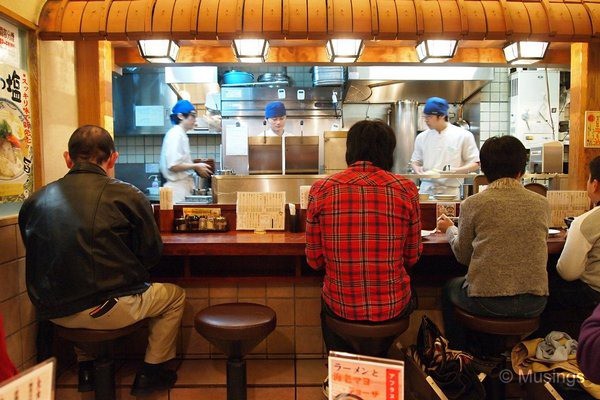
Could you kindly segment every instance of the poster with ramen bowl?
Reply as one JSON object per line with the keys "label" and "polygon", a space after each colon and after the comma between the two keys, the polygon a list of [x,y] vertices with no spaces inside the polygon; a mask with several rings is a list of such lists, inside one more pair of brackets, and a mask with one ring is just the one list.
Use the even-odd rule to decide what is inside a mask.
{"label": "poster with ramen bowl", "polygon": [[31,113],[29,79],[28,74],[24,71],[8,65],[0,64],[0,203],[23,201],[32,191],[33,185],[32,164],[33,152],[31,126]]}

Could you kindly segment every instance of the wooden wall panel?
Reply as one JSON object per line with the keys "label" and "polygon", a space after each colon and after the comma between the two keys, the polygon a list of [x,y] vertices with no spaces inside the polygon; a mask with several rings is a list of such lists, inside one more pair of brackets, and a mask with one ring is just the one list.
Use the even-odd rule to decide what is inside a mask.
{"label": "wooden wall panel", "polygon": [[286,37],[293,39],[297,39],[306,38],[308,35],[308,21],[307,0],[284,0],[283,23],[283,32]]}
{"label": "wooden wall panel", "polygon": [[443,27],[443,33],[452,37],[460,37],[463,31],[462,27],[461,14],[457,2],[454,0],[439,0],[439,6],[441,11]]}
{"label": "wooden wall panel", "polygon": [[307,0],[307,3],[309,12],[307,13],[308,19],[308,25],[307,36],[311,39],[320,39],[327,38],[327,4],[325,0]]}
{"label": "wooden wall panel", "polygon": [[219,0],[201,0],[199,8],[199,12],[197,22],[197,39],[215,39],[217,32],[217,14],[219,6]]}
{"label": "wooden wall panel", "polygon": [[77,40],[84,39],[133,40],[152,37],[170,37],[176,39],[228,40],[238,37],[255,37],[321,40],[336,36],[383,40],[393,39],[418,41],[424,38],[451,38],[473,40],[516,40],[575,41],[592,42],[600,40],[600,0],[47,0],[40,14],[39,38]]}
{"label": "wooden wall panel", "polygon": [[115,1],[111,3],[106,23],[106,37],[110,40],[123,40],[127,38],[126,32],[127,16],[128,10],[130,5],[130,1]]}
{"label": "wooden wall panel", "polygon": [[263,0],[263,33],[270,38],[283,38],[284,36],[282,33],[282,22],[283,18],[282,9],[282,4],[281,0]]}
{"label": "wooden wall panel", "polygon": [[571,89],[570,120],[569,165],[569,189],[574,190],[585,190],[588,173],[588,163],[595,157],[600,155],[600,149],[589,149],[584,147],[584,133],[585,111],[592,110],[600,110],[600,93],[596,88],[600,87],[600,44],[574,43],[571,47]]}
{"label": "wooden wall panel", "polygon": [[506,34],[506,26],[504,14],[501,3],[497,1],[492,1],[484,0],[481,2],[484,9],[486,19],[487,23],[487,30],[486,39],[503,39]]}
{"label": "wooden wall panel", "polygon": [[376,0],[378,25],[378,38],[383,39],[396,39],[398,28],[398,21],[395,0]]}
{"label": "wooden wall panel", "polygon": [[170,37],[172,26],[173,15],[175,2],[174,0],[156,0],[156,1],[152,15],[151,25],[153,34],[160,36],[164,34]]}

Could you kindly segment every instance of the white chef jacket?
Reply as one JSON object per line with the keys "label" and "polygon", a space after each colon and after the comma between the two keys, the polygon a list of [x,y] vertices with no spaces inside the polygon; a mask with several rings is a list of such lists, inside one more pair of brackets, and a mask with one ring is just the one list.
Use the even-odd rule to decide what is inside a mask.
{"label": "white chef jacket", "polygon": [[[437,170],[443,170],[445,165],[450,165],[451,169],[458,168],[472,162],[479,162],[479,151],[477,147],[472,133],[464,129],[448,123],[446,128],[442,132],[432,129],[426,130],[417,135],[411,160],[413,162],[420,162],[423,166],[424,171]],[[441,194],[453,194],[458,195],[460,186],[463,182],[463,179],[450,178],[446,179],[425,179],[421,179],[420,193]]]}
{"label": "white chef jacket", "polygon": [[192,163],[191,152],[190,153],[189,139],[184,129],[179,125],[175,125],[166,133],[162,144],[159,167],[160,171],[167,181],[164,186],[169,187],[173,189],[173,202],[175,203],[184,201],[186,195],[191,195],[194,187],[193,175],[195,173],[192,169],[184,171],[175,172],[170,170],[171,167],[182,163]]}

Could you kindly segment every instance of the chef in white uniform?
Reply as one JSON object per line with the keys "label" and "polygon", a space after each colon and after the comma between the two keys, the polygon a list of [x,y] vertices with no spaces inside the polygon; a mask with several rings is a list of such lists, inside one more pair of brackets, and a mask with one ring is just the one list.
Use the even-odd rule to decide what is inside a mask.
{"label": "chef in white uniform", "polygon": [[174,125],[166,134],[163,141],[160,158],[160,171],[167,181],[163,186],[172,188],[173,192],[173,202],[175,203],[184,201],[186,195],[191,195],[194,187],[194,183],[193,176],[194,172],[203,177],[209,177],[212,173],[210,166],[204,163],[194,163],[191,157],[189,139],[186,132],[193,128],[197,116],[196,110],[192,103],[187,100],[180,100],[175,105],[170,116],[171,121]]}
{"label": "chef in white uniform", "polygon": [[293,134],[285,130],[286,120],[286,109],[284,104],[278,100],[267,104],[265,108],[265,118],[267,122],[267,129],[265,132],[265,136],[277,136],[282,137],[282,172],[285,176],[285,137],[289,136],[293,136]]}
{"label": "chef in white uniform", "polygon": [[458,197],[463,180],[455,178],[437,179],[427,178],[427,175],[439,175],[439,171],[443,171],[445,166],[450,166],[450,173],[464,174],[476,171],[479,167],[479,152],[472,133],[448,122],[448,103],[444,98],[432,97],[427,100],[424,110],[424,116],[428,129],[418,134],[415,140],[414,151],[411,157],[411,164],[416,173],[422,175],[420,186],[420,193],[454,195]]}

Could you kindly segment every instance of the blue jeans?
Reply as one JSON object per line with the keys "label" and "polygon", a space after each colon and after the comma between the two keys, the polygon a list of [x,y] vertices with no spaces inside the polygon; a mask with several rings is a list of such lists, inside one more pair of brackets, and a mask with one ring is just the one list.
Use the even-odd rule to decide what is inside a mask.
{"label": "blue jeans", "polygon": [[454,305],[472,314],[482,316],[505,318],[515,317],[518,318],[525,318],[539,316],[543,311],[546,305],[547,297],[528,294],[522,294],[513,296],[491,297],[469,297],[467,293],[467,288],[465,284],[465,277],[459,277],[448,281],[444,287],[442,301],[442,310],[444,322],[445,335],[449,342],[450,347],[454,349],[467,350],[467,331],[463,326],[458,323],[454,314]]}

